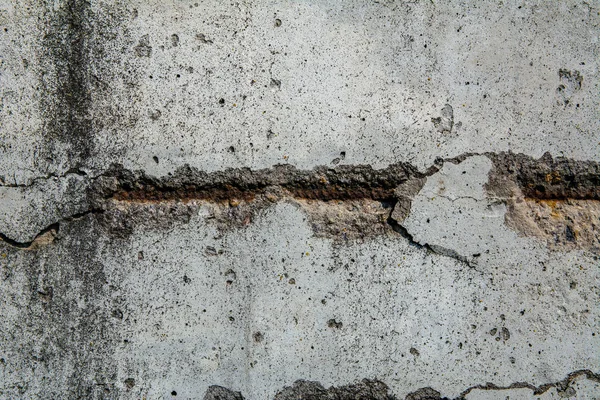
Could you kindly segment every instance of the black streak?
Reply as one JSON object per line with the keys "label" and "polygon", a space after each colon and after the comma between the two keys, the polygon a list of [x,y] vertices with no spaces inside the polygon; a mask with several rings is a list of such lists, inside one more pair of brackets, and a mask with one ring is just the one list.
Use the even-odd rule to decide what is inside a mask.
{"label": "black streak", "polygon": [[90,86],[90,50],[88,46],[91,33],[90,23],[91,17],[90,2],[79,0],[69,0],[59,10],[48,10],[48,30],[44,38],[46,71],[41,78],[44,90],[41,109],[45,120],[45,137],[48,142],[48,146],[51,150],[57,141],[68,146],[68,160],[73,169],[91,155],[93,139],[91,121],[89,114],[92,100]]}

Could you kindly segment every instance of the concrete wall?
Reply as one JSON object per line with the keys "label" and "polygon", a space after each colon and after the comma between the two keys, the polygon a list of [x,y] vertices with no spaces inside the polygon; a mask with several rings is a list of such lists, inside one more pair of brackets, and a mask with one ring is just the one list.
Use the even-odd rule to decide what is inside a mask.
{"label": "concrete wall", "polygon": [[597,1],[203,0],[0,0],[0,397],[8,399],[385,399],[600,399],[600,5]]}

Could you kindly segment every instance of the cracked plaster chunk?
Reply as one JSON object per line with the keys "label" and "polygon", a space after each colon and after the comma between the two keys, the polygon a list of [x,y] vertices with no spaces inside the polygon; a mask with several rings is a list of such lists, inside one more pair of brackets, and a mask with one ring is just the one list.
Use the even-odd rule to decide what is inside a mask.
{"label": "cracked plaster chunk", "polygon": [[402,224],[419,244],[428,244],[435,248],[447,249],[447,252],[465,257],[473,257],[487,252],[496,253],[504,251],[520,243],[516,234],[507,229],[504,224],[505,206],[487,198],[484,188],[492,163],[486,156],[472,156],[458,164],[446,163],[439,172],[429,177],[422,190],[414,197],[410,214]]}

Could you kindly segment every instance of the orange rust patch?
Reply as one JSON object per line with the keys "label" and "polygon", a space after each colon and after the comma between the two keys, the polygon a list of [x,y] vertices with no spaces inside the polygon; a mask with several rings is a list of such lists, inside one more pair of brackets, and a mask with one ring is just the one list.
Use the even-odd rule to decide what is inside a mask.
{"label": "orange rust patch", "polygon": [[552,172],[547,174],[546,173],[545,179],[547,183],[557,183],[561,182],[561,176],[559,172],[555,171]]}
{"label": "orange rust patch", "polygon": [[600,253],[600,200],[580,200],[576,199],[558,200],[554,199],[550,200],[526,198],[519,201],[510,201],[505,219],[508,226],[525,236],[530,236],[545,240],[551,249],[570,250],[589,250]]}
{"label": "orange rust patch", "polygon": [[549,209],[549,215],[555,218],[562,218],[563,216],[557,208],[560,203],[564,202],[564,200],[548,199],[541,199],[525,198],[524,201],[532,203],[531,202],[535,203],[541,207],[545,207]]}

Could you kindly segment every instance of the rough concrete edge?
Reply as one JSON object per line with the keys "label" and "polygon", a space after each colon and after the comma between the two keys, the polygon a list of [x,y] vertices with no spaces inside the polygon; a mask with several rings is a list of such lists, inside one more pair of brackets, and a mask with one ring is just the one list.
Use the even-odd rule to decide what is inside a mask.
{"label": "rough concrete edge", "polygon": [[[363,379],[362,381],[342,386],[332,386],[326,389],[321,383],[314,381],[298,380],[294,382],[292,386],[287,386],[276,393],[273,400],[295,400],[308,399],[317,400],[321,399],[326,400],[334,399],[339,400],[361,399],[366,400],[397,400],[397,396],[390,392],[389,387],[381,381],[376,379]],[[460,393],[454,400],[463,400],[472,392],[476,390],[497,391],[520,389],[530,389],[533,395],[540,396],[554,387],[560,392],[566,391],[574,381],[584,378],[594,382],[600,383],[600,374],[587,369],[582,369],[570,373],[562,380],[537,386],[527,382],[516,382],[506,386],[500,386],[490,383],[471,386]],[[209,387],[203,400],[214,400],[218,398],[222,400],[243,400],[244,398],[242,394],[220,386],[213,385]],[[424,387],[407,394],[404,400],[449,400],[448,396],[443,398],[440,392],[430,387]]]}
{"label": "rough concrete edge", "polygon": [[[464,262],[472,267],[478,256],[468,257],[458,254],[454,250],[441,247],[434,244],[418,243],[400,223],[410,212],[412,199],[422,188],[427,178],[440,171],[445,163],[459,164],[471,156],[487,156],[493,163],[485,189],[492,200],[508,203],[514,196],[513,187],[525,188],[531,196],[581,197],[596,200],[600,199],[600,163],[589,161],[576,161],[561,157],[554,159],[548,153],[537,160],[524,154],[504,152],[500,153],[467,153],[451,158],[439,158],[424,173],[407,163],[397,163],[378,170],[366,165],[332,167],[318,166],[310,170],[299,170],[290,165],[279,165],[255,171],[248,168],[242,168],[206,173],[185,165],[181,167],[173,174],[159,178],[146,175],[143,171],[129,171],[118,165],[113,165],[101,174],[91,177],[82,171],[73,170],[61,176],[53,175],[37,178],[32,185],[48,179],[60,179],[72,174],[83,176],[89,182],[87,186],[90,209],[74,215],[64,216],[39,232],[32,241],[20,242],[14,240],[4,233],[0,233],[0,239],[11,246],[22,249],[31,249],[34,244],[49,241],[40,239],[50,231],[58,231],[60,223],[77,219],[87,214],[101,213],[105,211],[105,202],[123,193],[133,193],[138,189],[139,195],[126,197],[126,201],[162,201],[161,190],[173,199],[190,188],[198,192],[219,189],[215,197],[252,195],[252,191],[274,187],[279,190],[300,185],[298,197],[318,186],[318,190],[309,196],[332,196],[327,192],[328,178],[347,186],[347,190],[355,190],[350,186],[357,183],[364,186],[358,188],[356,196],[371,196],[378,201],[385,197],[392,205],[387,221],[391,228],[417,247]],[[568,181],[548,179],[556,170],[567,171]],[[374,177],[382,188],[364,178]],[[7,185],[11,187],[26,187],[31,185]],[[207,199],[211,201],[211,194],[204,193]],[[540,187],[545,187],[542,193]]]}

